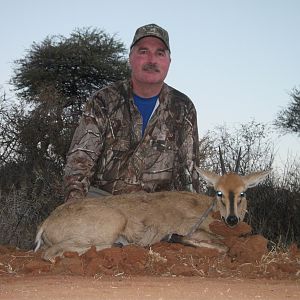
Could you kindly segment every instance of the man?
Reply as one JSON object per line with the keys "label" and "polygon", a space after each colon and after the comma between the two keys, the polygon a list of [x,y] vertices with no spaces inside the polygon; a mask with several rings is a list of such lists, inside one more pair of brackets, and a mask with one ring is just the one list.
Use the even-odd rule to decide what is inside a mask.
{"label": "man", "polygon": [[171,62],[170,53],[169,37],[167,31],[154,24],[148,24],[137,29],[130,48],[129,61],[131,69],[131,78],[111,84],[95,93],[87,103],[85,110],[73,138],[67,158],[64,178],[67,192],[66,201],[71,201],[84,198],[88,193],[91,183],[98,193],[120,194],[139,191],[154,192],[164,190],[185,190],[198,192],[199,187],[198,176],[194,166],[198,164],[198,157],[199,145],[196,112],[194,105],[188,97],[180,92],[164,83]]}

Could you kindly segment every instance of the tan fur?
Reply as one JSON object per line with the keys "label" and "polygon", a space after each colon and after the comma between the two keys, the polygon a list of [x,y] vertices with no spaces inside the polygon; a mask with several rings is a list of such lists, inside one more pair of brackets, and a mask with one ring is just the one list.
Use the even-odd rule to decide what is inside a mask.
{"label": "tan fur", "polygon": [[[62,256],[64,251],[75,251],[81,254],[85,252],[94,244],[98,250],[110,247],[120,238],[128,242],[143,246],[148,246],[160,241],[170,235],[175,234],[185,236],[189,234],[192,227],[212,204],[213,198],[204,195],[187,192],[177,192],[142,193],[128,194],[86,199],[76,202],[67,203],[57,207],[41,225],[36,236],[36,251],[43,243],[45,247],[44,259],[52,261],[58,256]],[[197,231],[183,242],[195,245],[215,248],[221,251],[226,249],[218,243],[211,242],[217,237],[210,232],[209,225],[213,220],[211,214],[201,223]],[[226,191],[226,182],[239,191],[246,186],[244,181],[237,180],[238,185],[233,178],[231,183],[222,177],[214,178],[215,174],[208,172],[206,176],[220,184],[221,189]],[[238,216],[240,222],[243,216]],[[220,209],[220,203],[216,204]],[[238,187],[242,183],[243,187]]]}

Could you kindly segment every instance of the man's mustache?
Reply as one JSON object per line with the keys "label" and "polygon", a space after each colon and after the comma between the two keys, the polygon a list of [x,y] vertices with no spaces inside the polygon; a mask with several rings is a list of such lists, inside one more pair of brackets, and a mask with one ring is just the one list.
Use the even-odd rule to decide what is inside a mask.
{"label": "man's mustache", "polygon": [[146,71],[151,71],[160,72],[160,71],[159,67],[155,64],[148,63],[150,64],[146,64],[143,66],[143,70]]}

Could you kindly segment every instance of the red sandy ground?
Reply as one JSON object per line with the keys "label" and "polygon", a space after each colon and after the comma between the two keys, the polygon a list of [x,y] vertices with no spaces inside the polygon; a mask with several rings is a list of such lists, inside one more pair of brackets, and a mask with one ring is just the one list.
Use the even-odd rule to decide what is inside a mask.
{"label": "red sandy ground", "polygon": [[120,248],[110,248],[98,252],[92,247],[88,252],[81,256],[76,253],[65,253],[63,258],[57,259],[55,263],[46,262],[41,259],[41,251],[35,253],[4,246],[0,246],[0,299],[141,299],[274,299],[300,299],[300,250],[293,244],[288,251],[268,251],[267,242],[261,235],[249,235],[251,228],[244,222],[232,230],[219,221],[215,221],[211,226],[212,230],[224,237],[224,243],[230,248],[226,254],[221,254],[215,250],[204,248],[198,248],[162,242],[146,248],[131,245]]}

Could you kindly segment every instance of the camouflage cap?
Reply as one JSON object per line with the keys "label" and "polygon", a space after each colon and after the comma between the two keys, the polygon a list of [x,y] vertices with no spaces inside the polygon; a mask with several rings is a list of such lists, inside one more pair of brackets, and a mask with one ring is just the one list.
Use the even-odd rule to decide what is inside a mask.
{"label": "camouflage cap", "polygon": [[169,37],[168,33],[166,30],[155,24],[149,24],[141,27],[136,30],[130,49],[141,39],[145,37],[151,36],[156,37],[162,40],[167,47],[170,52]]}

